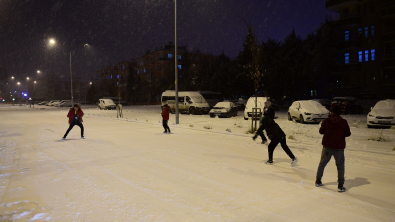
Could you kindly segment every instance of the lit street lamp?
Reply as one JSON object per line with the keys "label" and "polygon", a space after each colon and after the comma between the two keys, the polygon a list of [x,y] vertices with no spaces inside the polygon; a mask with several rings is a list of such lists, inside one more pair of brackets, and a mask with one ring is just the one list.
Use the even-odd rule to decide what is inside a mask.
{"label": "lit street lamp", "polygon": [[40,74],[42,72],[39,70],[37,70],[37,73]]}
{"label": "lit street lamp", "polygon": [[30,80],[30,78],[28,77],[25,79]]}
{"label": "lit street lamp", "polygon": [[17,81],[17,85],[20,85],[22,83],[18,82]]}
{"label": "lit street lamp", "polygon": [[178,100],[179,102],[178,95],[178,70],[177,45],[177,0],[174,0],[175,8],[175,99],[176,117],[176,124],[179,124],[179,107]]}

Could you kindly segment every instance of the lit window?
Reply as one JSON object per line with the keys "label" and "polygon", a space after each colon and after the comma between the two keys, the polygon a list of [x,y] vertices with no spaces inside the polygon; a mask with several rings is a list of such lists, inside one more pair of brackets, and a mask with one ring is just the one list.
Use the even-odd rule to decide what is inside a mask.
{"label": "lit window", "polygon": [[361,51],[359,51],[359,62],[363,62],[363,52]]}
{"label": "lit window", "polygon": [[172,54],[169,53],[168,56],[168,58],[172,58]]}
{"label": "lit window", "polygon": [[361,38],[362,35],[362,28],[358,28],[358,33]]}
{"label": "lit window", "polygon": [[365,32],[365,38],[368,38],[368,27],[366,27],[364,28]]}
{"label": "lit window", "polygon": [[112,76],[111,74],[111,78],[112,80]]}
{"label": "lit window", "polygon": [[117,85],[119,85],[119,82],[117,82]]}
{"label": "lit window", "polygon": [[139,70],[137,70],[137,74],[139,74]]}
{"label": "lit window", "polygon": [[180,65],[178,65],[178,68],[181,69],[183,67]]}
{"label": "lit window", "polygon": [[349,53],[346,53],[344,54],[345,58],[345,64],[349,64]]}
{"label": "lit window", "polygon": [[145,74],[146,70],[144,67],[144,72]]}
{"label": "lit window", "polygon": [[123,69],[125,69],[125,66],[123,64]]}
{"label": "lit window", "polygon": [[119,75],[117,75],[118,80],[119,79]]}
{"label": "lit window", "polygon": [[371,49],[371,60],[374,61],[375,59],[375,49]]}
{"label": "lit window", "polygon": [[349,41],[349,31],[345,31],[345,41]]}
{"label": "lit window", "polygon": [[181,55],[176,56],[178,57],[178,60],[181,60]]}
{"label": "lit window", "polygon": [[365,50],[365,61],[369,61],[369,50]]}
{"label": "lit window", "polygon": [[374,36],[375,32],[375,26],[373,26],[375,25],[371,26],[371,36]]}

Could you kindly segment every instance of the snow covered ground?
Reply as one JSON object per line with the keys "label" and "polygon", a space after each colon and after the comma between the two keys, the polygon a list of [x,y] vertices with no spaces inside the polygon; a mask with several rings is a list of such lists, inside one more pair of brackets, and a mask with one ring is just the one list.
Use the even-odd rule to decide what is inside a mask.
{"label": "snow covered ground", "polygon": [[[236,118],[222,119],[200,116],[180,115],[180,125],[174,126],[174,115],[170,116],[170,127],[174,134],[162,134],[160,110],[159,106],[133,106],[124,108],[124,119],[116,119],[116,111],[102,111],[90,108],[84,108],[85,140],[79,138],[79,127],[74,128],[65,141],[60,140],[68,127],[65,108],[32,108],[0,106],[0,221],[218,221],[395,221],[395,134],[395,130],[367,129],[366,124],[366,115],[345,116],[351,126],[352,136],[347,139],[346,160],[346,193],[338,193],[336,167],[333,159],[327,166],[323,179],[324,187],[316,188],[314,182],[321,151],[321,136],[318,132],[319,125],[294,123],[287,120],[285,112],[279,112],[277,121],[289,137],[288,144],[300,161],[296,167],[290,167],[290,160],[279,146],[274,153],[275,165],[264,165],[267,158],[267,146],[253,141],[247,133],[249,122],[243,120],[242,113]],[[380,136],[391,142],[380,142],[369,140]]]}

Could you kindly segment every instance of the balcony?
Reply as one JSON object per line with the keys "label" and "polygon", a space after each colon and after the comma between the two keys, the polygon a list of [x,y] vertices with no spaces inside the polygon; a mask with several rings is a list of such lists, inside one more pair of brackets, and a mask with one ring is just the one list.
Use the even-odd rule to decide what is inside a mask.
{"label": "balcony", "polygon": [[355,13],[354,15],[354,13],[352,14],[343,15],[340,19],[336,21],[336,23],[338,27],[351,26],[359,26],[361,23],[361,19],[358,14]]}
{"label": "balcony", "polygon": [[339,44],[339,46],[343,49],[356,48],[360,48],[361,45],[359,39],[349,39],[351,40],[347,41],[342,40]]}
{"label": "balcony", "polygon": [[326,8],[329,10],[337,12],[340,12],[340,8],[343,7],[360,3],[360,1],[358,0],[327,0],[326,3]]}

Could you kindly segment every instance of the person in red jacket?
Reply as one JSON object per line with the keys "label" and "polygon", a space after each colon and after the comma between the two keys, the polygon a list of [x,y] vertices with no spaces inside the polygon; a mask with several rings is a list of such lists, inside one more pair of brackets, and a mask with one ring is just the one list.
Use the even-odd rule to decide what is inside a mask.
{"label": "person in red jacket", "polygon": [[168,125],[169,116],[170,108],[166,103],[164,106],[161,114],[163,119],[162,123],[165,130],[164,133],[171,133],[170,129]]}
{"label": "person in red jacket", "polygon": [[64,136],[62,139],[65,140],[68,134],[75,125],[78,125],[81,129],[81,138],[84,139],[85,139],[84,134],[84,128],[82,123],[83,121],[82,117],[85,115],[78,104],[75,104],[73,108],[70,109],[67,115],[67,116],[69,119],[69,127]]}
{"label": "person in red jacket", "polygon": [[346,188],[343,186],[345,181],[344,176],[345,161],[344,152],[346,145],[345,137],[349,137],[351,135],[350,128],[346,120],[340,116],[341,112],[341,108],[337,106],[333,106],[330,110],[330,114],[327,119],[323,121],[319,130],[320,134],[324,134],[322,142],[323,148],[320,161],[317,172],[316,179],[316,183],[315,183],[317,187],[323,186],[321,179],[322,179],[325,167],[330,160],[333,155],[336,162],[337,169],[338,173],[338,192],[345,192]]}

